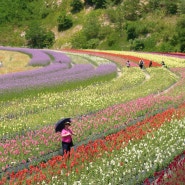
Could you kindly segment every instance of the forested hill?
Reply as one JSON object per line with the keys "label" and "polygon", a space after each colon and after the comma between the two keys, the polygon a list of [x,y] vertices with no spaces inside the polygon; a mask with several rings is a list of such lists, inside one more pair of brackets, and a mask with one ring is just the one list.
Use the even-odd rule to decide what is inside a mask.
{"label": "forested hill", "polygon": [[0,0],[0,45],[8,46],[12,46],[40,48],[55,48],[53,49],[68,48],[99,49],[153,51],[172,51],[185,52],[185,0],[98,0],[12,0]]}

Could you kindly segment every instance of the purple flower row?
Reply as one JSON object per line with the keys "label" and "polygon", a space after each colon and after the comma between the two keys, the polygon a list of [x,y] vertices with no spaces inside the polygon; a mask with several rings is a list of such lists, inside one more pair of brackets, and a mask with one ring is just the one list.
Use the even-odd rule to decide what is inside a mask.
{"label": "purple flower row", "polygon": [[[24,48],[9,48],[8,46],[7,50],[24,52],[28,54],[32,53],[31,57],[32,56],[34,56],[34,60],[36,64],[37,58],[40,63],[40,58],[41,54],[39,55],[38,53],[43,53],[50,58],[49,55],[53,57],[53,62],[49,65],[45,66],[45,67],[33,70],[2,75],[0,77],[0,93],[7,91],[19,89],[26,89],[28,88],[49,86],[61,84],[68,82],[75,81],[79,80],[78,81],[94,77],[95,76],[100,76],[112,73],[115,73],[117,69],[115,64],[107,64],[101,65],[96,68],[94,68],[94,66],[90,64],[77,64],[71,67],[71,60],[68,56],[63,53],[50,50],[36,50]],[[4,47],[0,47],[0,49],[7,49]],[[45,60],[47,60],[46,57]]]}
{"label": "purple flower row", "polygon": [[[116,66],[114,65],[103,65],[99,66],[96,70],[91,64],[78,64],[73,67],[69,69],[64,69],[58,68],[56,67],[60,64],[55,64],[51,65],[56,68],[58,70],[47,73],[47,72],[42,75],[42,73],[36,75],[33,73],[38,71],[33,71],[29,73],[29,77],[28,74],[26,77],[26,72],[24,72],[25,76],[24,76],[22,72],[22,77],[17,78],[17,76],[13,74],[7,74],[8,78],[6,78],[0,77],[0,87],[1,91],[5,90],[9,90],[18,88],[20,89],[24,89],[32,87],[39,87],[55,85],[62,84],[62,83],[74,81],[87,79],[95,76],[99,76],[115,72],[116,70]],[[47,68],[44,69],[47,70]]]}
{"label": "purple flower row", "polygon": [[20,48],[4,47],[0,46],[0,50],[14,51],[18,52],[16,51],[20,52],[30,55],[31,58],[28,64],[28,65],[35,66],[45,66],[49,64],[51,59],[50,59],[49,55],[48,55],[41,50],[37,49],[21,48]]}
{"label": "purple flower row", "polygon": [[54,59],[53,63],[63,63],[70,64],[71,62],[71,58],[68,57],[68,56],[61,52],[57,52],[52,50],[43,50],[46,54],[51,55]]}

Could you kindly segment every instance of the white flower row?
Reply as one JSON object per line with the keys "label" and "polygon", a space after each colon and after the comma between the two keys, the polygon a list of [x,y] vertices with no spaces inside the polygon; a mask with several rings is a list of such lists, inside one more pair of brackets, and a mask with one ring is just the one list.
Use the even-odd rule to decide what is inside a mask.
{"label": "white flower row", "polygon": [[[185,145],[185,117],[182,121],[174,120],[169,123],[166,123],[158,130],[148,134],[142,139],[137,141],[130,141],[128,145],[123,149],[118,151],[116,150],[112,151],[111,155],[106,155],[101,158],[94,161],[89,164],[85,164],[87,169],[81,170],[79,174],[73,173],[69,174],[68,178],[69,184],[86,184],[88,181],[88,184],[117,184],[132,185],[141,183],[146,178],[150,177],[155,171],[160,170],[169,164],[173,159],[177,155],[184,151]],[[64,177],[58,177],[57,182],[64,183]],[[120,162],[123,162],[123,165],[120,165]]]}

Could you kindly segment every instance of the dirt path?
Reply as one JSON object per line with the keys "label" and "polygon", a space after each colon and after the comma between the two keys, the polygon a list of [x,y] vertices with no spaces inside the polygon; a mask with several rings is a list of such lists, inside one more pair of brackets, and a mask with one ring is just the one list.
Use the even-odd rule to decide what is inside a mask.
{"label": "dirt path", "polygon": [[151,78],[149,74],[146,70],[143,71],[144,73],[147,81],[148,80]]}
{"label": "dirt path", "polygon": [[167,93],[176,86],[176,83],[175,83],[168,88],[160,92],[159,90],[158,93],[154,96],[156,97]]}
{"label": "dirt path", "polygon": [[121,77],[122,76],[122,72],[120,68],[117,68],[117,74],[118,74],[117,78]]}

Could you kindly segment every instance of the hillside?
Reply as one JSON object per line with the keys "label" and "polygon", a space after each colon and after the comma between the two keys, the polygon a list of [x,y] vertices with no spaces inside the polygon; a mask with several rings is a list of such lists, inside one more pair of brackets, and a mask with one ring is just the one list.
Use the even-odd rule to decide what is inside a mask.
{"label": "hillside", "polygon": [[[55,49],[68,48],[72,48],[118,50],[156,51],[176,51],[185,52],[185,2],[181,0],[168,1],[168,0],[157,1],[153,0],[124,0],[86,0],[82,1],[78,0],[44,0],[26,0],[23,2],[20,0],[15,0],[14,2],[8,1],[3,2],[0,8],[0,35],[1,33],[0,45],[26,47],[31,47],[35,44],[30,45],[30,37],[36,42],[41,39],[44,34],[48,40],[40,41],[47,43],[44,45],[36,45],[36,47],[47,47]],[[51,31],[54,35],[54,42],[51,41],[52,36],[46,34],[47,31]],[[31,36],[27,38],[28,32],[31,32]]]}

